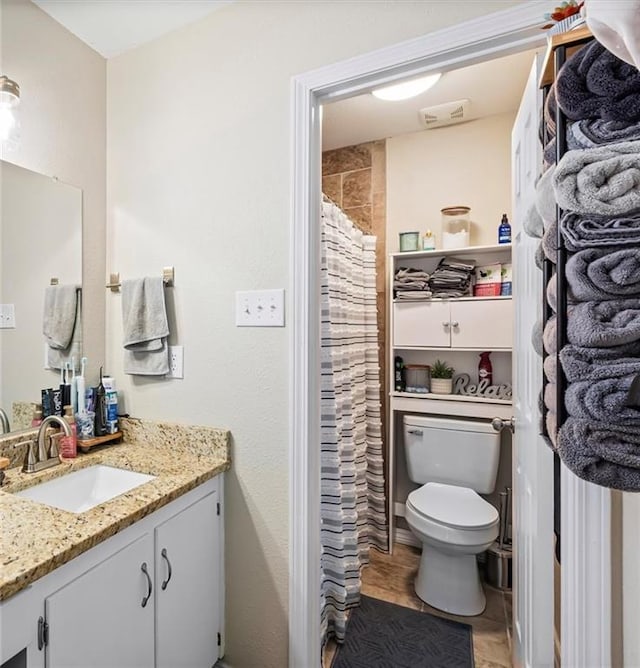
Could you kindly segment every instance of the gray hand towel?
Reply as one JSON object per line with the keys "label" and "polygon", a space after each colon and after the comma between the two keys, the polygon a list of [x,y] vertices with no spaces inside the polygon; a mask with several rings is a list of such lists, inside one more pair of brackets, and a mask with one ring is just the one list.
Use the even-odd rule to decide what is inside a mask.
{"label": "gray hand towel", "polygon": [[565,465],[578,476],[590,482],[618,490],[640,492],[640,425],[618,425],[612,426],[597,422],[568,418],[558,433],[558,451]]}
{"label": "gray hand towel", "polygon": [[126,280],[122,282],[123,343],[125,350],[124,367],[125,373],[135,375],[166,375],[169,370],[168,350],[167,339],[169,332],[164,296],[164,285],[161,277],[153,277],[140,279]]}
{"label": "gray hand towel", "polygon": [[612,217],[605,217],[586,214],[581,215],[571,212],[565,213],[561,219],[560,226],[567,249],[573,251],[577,251],[594,247],[622,247],[629,246],[636,247],[640,246],[640,212],[637,211],[629,214]]}
{"label": "gray hand towel", "polygon": [[553,173],[553,187],[556,200],[562,209],[576,212],[610,216],[625,214],[640,208],[640,142],[625,142],[596,148],[568,151],[557,165]]}
{"label": "gray hand towel", "polygon": [[76,290],[76,299],[75,310],[73,320],[73,331],[68,345],[64,348],[60,348],[47,346],[47,364],[50,369],[63,369],[67,363],[69,368],[73,370],[73,361],[75,358],[76,369],[79,369],[80,361],[82,357],[83,343],[82,320],[82,292],[79,286]]}
{"label": "gray hand towel", "polygon": [[[634,424],[640,426],[640,408],[627,405],[629,390],[635,376],[630,375],[617,378],[608,378],[597,381],[581,381],[569,384],[565,394],[565,405],[568,413],[573,417],[589,420],[600,421],[602,427],[615,428],[622,424]],[[545,393],[545,403],[547,398]]]}
{"label": "gray hand towel", "polygon": [[543,270],[544,264],[544,259],[545,257],[541,241],[537,247],[534,256],[534,261],[536,266],[539,270]]}
{"label": "gray hand towel", "polygon": [[70,344],[75,325],[79,287],[75,285],[57,285],[46,287],[45,292],[43,322],[43,332],[46,342],[51,348],[60,349],[66,349]]}
{"label": "gray hand towel", "polygon": [[557,241],[557,224],[555,220],[546,226],[544,232],[542,239],[541,244],[545,257],[550,260],[555,264],[557,260],[557,250],[558,246]]}
{"label": "gray hand towel", "polygon": [[573,294],[579,301],[605,300],[627,298],[640,298],[640,248],[628,248],[620,250],[591,249],[578,252],[569,259],[566,266],[566,274]]}
{"label": "gray hand towel", "polygon": [[[618,301],[592,302],[584,302],[572,306],[567,316],[567,337],[569,342],[578,346],[602,348],[633,343],[640,340],[640,306],[637,300],[620,300]],[[543,339],[544,347],[548,354],[556,353],[556,320],[554,316],[548,320],[543,333]]]}
{"label": "gray hand towel", "polygon": [[[555,273],[550,279],[547,285],[546,294],[547,302],[555,313],[557,310],[557,278]],[[568,287],[566,291],[567,299],[567,304],[572,305],[578,303],[570,287]]]}
{"label": "gray hand towel", "polygon": [[[598,348],[578,346],[571,344],[565,345],[560,353],[560,359],[563,370],[568,382],[587,381],[594,381],[631,375],[640,374],[640,340],[634,343],[608,348]],[[557,379],[556,369],[557,364],[555,355],[549,355],[544,362],[544,371],[549,382],[555,383]]]}

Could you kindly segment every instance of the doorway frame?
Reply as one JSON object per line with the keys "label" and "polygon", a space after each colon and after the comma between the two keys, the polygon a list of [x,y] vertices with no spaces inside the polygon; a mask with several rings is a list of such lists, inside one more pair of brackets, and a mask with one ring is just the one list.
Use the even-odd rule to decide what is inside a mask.
{"label": "doorway frame", "polygon": [[[291,308],[289,390],[289,667],[295,668],[319,666],[321,658],[320,629],[320,342],[320,291],[321,103],[347,98],[402,79],[457,65],[466,65],[545,44],[540,25],[549,2],[534,0],[293,77],[291,87],[291,187],[290,236]],[[611,665],[611,491],[579,480],[563,467],[562,526],[571,528],[562,546],[563,577],[561,647],[563,665]]]}

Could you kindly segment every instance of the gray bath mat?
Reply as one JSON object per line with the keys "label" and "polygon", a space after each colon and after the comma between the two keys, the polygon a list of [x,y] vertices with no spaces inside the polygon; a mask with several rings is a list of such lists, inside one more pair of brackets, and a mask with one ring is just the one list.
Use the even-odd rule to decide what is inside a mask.
{"label": "gray bath mat", "polygon": [[368,597],[362,596],[360,606],[352,610],[347,626],[345,644],[339,647],[330,668],[474,668],[471,626]]}

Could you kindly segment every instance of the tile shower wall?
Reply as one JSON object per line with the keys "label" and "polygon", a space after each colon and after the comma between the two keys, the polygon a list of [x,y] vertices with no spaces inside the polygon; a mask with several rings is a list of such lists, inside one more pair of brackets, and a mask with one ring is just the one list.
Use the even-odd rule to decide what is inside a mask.
{"label": "tile shower wall", "polygon": [[376,255],[376,279],[378,327],[379,331],[380,397],[382,409],[382,431],[386,444],[386,402],[385,398],[386,376],[386,329],[385,325],[386,303],[385,289],[386,277],[385,259],[386,255],[386,142],[381,140],[330,150],[324,152],[322,158],[322,182],[323,192],[329,197],[366,233],[377,236]]}

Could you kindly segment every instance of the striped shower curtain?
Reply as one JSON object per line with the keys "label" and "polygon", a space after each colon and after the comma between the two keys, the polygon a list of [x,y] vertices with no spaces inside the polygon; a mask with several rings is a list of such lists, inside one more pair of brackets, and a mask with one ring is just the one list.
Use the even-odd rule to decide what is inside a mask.
{"label": "striped shower curtain", "polygon": [[375,237],[364,235],[335,204],[324,200],[322,213],[321,416],[321,568],[322,640],[334,635],[339,642],[344,639],[347,610],[360,602],[361,567],[368,562],[370,544],[386,551],[388,538],[385,511],[384,475],[381,430],[377,319],[376,314],[376,284]]}

